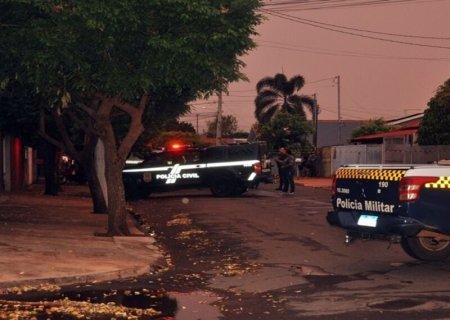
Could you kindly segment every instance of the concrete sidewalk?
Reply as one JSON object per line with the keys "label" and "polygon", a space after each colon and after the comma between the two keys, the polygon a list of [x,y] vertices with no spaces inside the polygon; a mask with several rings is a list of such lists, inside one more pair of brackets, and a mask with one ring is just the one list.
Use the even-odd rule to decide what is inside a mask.
{"label": "concrete sidewalk", "polygon": [[332,183],[332,178],[316,177],[296,177],[295,181],[296,185],[302,185],[307,187],[311,187],[322,188],[331,189]]}
{"label": "concrete sidewalk", "polygon": [[0,194],[0,288],[27,285],[34,286],[42,283],[61,284],[69,284],[92,281],[104,281],[140,275],[152,271],[159,265],[164,264],[164,256],[155,244],[154,239],[144,234],[136,228],[134,219],[130,218],[129,225],[133,236],[123,237],[105,237],[95,235],[107,232],[107,215],[91,214],[92,204],[86,186],[63,186],[64,191],[58,196],[43,196],[42,185],[36,185],[32,190],[20,193]]}
{"label": "concrete sidewalk", "polygon": [[[136,226],[134,219],[130,215],[129,224],[133,236],[125,237],[105,237],[96,235],[105,233],[107,229],[107,215],[91,214],[92,205],[87,186],[78,186],[66,185],[59,196],[43,196],[43,185],[32,185],[30,190],[19,193],[4,193],[0,195],[0,289],[16,286],[36,286],[40,284],[70,284],[94,281],[104,281],[141,275],[152,271],[165,265],[165,260],[161,250],[157,247],[153,238],[141,232]],[[303,177],[296,179],[296,184],[312,187],[331,188],[331,178],[318,178]]]}

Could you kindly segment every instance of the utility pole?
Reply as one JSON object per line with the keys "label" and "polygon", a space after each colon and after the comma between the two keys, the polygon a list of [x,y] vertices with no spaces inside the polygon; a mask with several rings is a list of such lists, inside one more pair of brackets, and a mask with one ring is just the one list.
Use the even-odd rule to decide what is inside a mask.
{"label": "utility pole", "polygon": [[199,115],[197,112],[196,117],[196,134],[199,135]]}
{"label": "utility pole", "polygon": [[314,148],[317,149],[317,145],[318,129],[318,110],[317,95],[315,92],[313,95],[314,104],[313,115],[313,124],[314,128],[313,141]]}
{"label": "utility pole", "polygon": [[336,75],[337,87],[337,107],[338,133],[338,145],[341,145],[341,138],[342,134],[341,132],[342,126],[341,119],[341,115],[340,88],[340,75],[338,75],[337,77]]}
{"label": "utility pole", "polygon": [[218,104],[217,117],[216,136],[216,145],[221,145],[222,135],[222,91],[221,89],[218,93]]}

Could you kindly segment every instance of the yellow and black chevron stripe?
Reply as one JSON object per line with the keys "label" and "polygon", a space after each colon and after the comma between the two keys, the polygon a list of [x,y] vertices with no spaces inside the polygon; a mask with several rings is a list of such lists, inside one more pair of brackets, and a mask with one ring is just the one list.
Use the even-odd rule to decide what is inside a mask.
{"label": "yellow and black chevron stripe", "polygon": [[425,184],[425,188],[440,189],[450,189],[450,177],[448,176],[444,177],[439,177],[439,180],[434,183],[427,183]]}
{"label": "yellow and black chevron stripe", "polygon": [[374,180],[395,181],[400,181],[405,174],[406,170],[398,169],[366,169],[344,168],[339,168],[336,173],[336,179],[361,179]]}

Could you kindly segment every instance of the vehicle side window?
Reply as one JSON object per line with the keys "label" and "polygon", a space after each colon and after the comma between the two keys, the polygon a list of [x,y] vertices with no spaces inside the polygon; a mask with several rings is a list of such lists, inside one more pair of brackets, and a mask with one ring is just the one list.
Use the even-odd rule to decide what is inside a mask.
{"label": "vehicle side window", "polygon": [[186,162],[185,152],[171,152],[167,154],[167,165],[181,164],[185,164]]}
{"label": "vehicle side window", "polygon": [[181,164],[181,165],[185,164],[189,164],[196,163],[200,162],[200,152],[195,150],[182,150],[184,151],[170,152],[164,154],[164,164],[167,165]]}
{"label": "vehicle side window", "polygon": [[228,152],[229,160],[232,161],[243,160],[258,159],[256,145],[237,145],[235,146],[231,146],[228,148]]}
{"label": "vehicle side window", "polygon": [[145,162],[146,160],[146,163],[152,166],[165,165],[163,157],[161,154],[151,154],[147,156]]}
{"label": "vehicle side window", "polygon": [[228,159],[228,155],[224,147],[217,147],[215,148],[209,148],[207,151],[207,156],[208,162],[212,162],[227,161]]}
{"label": "vehicle side window", "polygon": [[200,152],[196,150],[186,153],[185,156],[186,162],[184,163],[190,164],[194,164],[200,162]]}

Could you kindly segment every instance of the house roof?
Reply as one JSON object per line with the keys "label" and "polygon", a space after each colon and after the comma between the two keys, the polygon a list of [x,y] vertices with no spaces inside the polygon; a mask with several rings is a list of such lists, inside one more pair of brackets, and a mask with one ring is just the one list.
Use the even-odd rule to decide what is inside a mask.
{"label": "house roof", "polygon": [[362,136],[351,139],[354,141],[366,140],[379,139],[387,137],[399,137],[401,136],[415,134],[417,131],[417,129],[399,129],[401,130],[396,130],[385,132],[367,135]]}
{"label": "house roof", "polygon": [[422,119],[420,117],[419,119],[415,119],[410,121],[409,122],[402,125],[401,125],[400,129],[404,130],[405,129],[417,129],[421,126],[420,125]]}
{"label": "house roof", "polygon": [[393,119],[386,121],[387,124],[395,126],[396,125],[402,126],[407,125],[412,122],[419,121],[419,124],[424,115],[424,113],[417,113],[415,114],[399,118]]}
{"label": "house roof", "polygon": [[[319,124],[323,123],[324,124],[331,124],[348,123],[362,123],[367,121],[369,120],[356,120],[352,119],[348,120],[325,120],[319,119],[318,122]],[[310,122],[312,122],[312,120],[307,120]]]}

